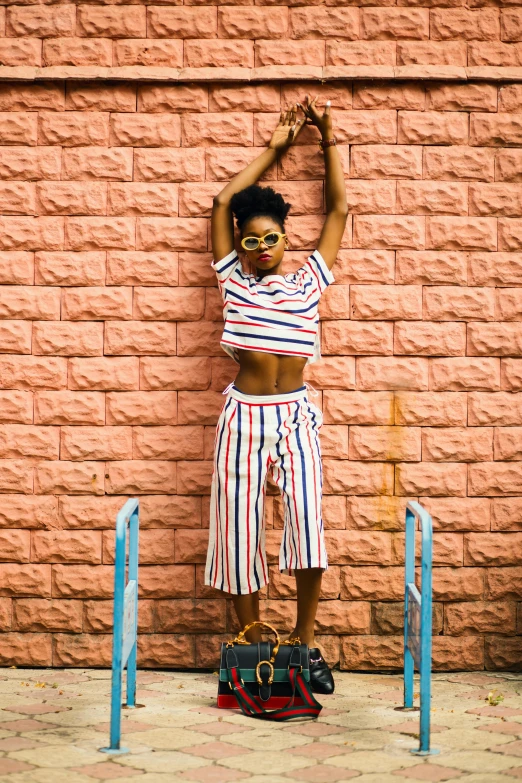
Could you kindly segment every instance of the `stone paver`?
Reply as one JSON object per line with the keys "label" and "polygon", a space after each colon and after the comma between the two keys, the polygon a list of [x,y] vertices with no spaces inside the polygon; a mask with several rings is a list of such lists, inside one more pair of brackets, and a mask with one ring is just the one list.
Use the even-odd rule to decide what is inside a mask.
{"label": "stone paver", "polygon": [[[218,710],[215,705],[216,678],[211,673],[139,672],[139,701],[143,709],[122,712],[123,744],[132,751],[127,755],[111,757],[98,752],[108,742],[110,673],[104,670],[0,670],[0,748],[0,783],[92,783],[111,779],[123,783],[232,783],[245,780],[249,783],[342,783],[353,779],[361,783],[393,783],[417,781],[472,783],[504,783],[522,779],[522,675],[508,674],[504,677],[478,672],[449,674],[435,673],[433,684],[432,744],[442,753],[422,759],[408,751],[418,746],[419,713],[396,711],[402,697],[400,676],[336,673],[336,693],[320,699],[326,708],[318,721],[280,724],[254,721],[237,711]],[[492,691],[505,698],[496,706],[488,698]]]}

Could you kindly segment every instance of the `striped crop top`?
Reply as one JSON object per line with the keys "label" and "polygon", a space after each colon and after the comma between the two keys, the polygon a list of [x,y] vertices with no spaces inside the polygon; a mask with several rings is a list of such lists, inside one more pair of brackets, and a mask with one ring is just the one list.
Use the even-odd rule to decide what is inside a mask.
{"label": "striped crop top", "polygon": [[321,295],[334,278],[319,251],[315,250],[296,272],[284,275],[268,274],[261,278],[243,272],[238,253],[234,250],[218,262],[212,262],[211,266],[215,269],[224,304],[224,330],[220,344],[224,351],[238,363],[238,349],[305,357],[310,364],[321,358],[318,330],[318,305]]}

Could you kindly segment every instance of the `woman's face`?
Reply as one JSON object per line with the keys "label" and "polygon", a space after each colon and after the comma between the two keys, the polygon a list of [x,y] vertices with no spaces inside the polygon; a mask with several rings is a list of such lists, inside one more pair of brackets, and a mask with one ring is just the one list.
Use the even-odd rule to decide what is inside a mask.
{"label": "woman's face", "polygon": [[[283,260],[285,247],[287,242],[285,238],[280,238],[276,245],[268,246],[262,241],[256,250],[246,250],[247,257],[251,263],[261,275],[265,274],[279,266]],[[273,231],[284,233],[283,229],[273,218],[261,216],[249,219],[244,225],[241,234],[241,239],[247,236],[254,236],[259,238]]]}

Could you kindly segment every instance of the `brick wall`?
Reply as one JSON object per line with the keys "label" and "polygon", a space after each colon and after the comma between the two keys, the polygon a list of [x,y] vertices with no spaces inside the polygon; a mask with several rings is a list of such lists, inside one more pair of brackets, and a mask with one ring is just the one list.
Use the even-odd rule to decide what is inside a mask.
{"label": "brick wall", "polygon": [[[323,409],[324,511],[330,562],[318,616],[319,637],[330,659],[351,670],[400,666],[405,499],[420,499],[434,518],[434,658],[437,669],[515,668],[520,663],[522,575],[522,197],[522,85],[508,82],[334,81],[327,83],[277,80],[277,70],[256,84],[196,83],[29,82],[0,85],[0,518],[0,663],[23,665],[107,665],[110,659],[113,532],[115,514],[128,496],[141,496],[140,666],[214,666],[219,642],[235,630],[231,605],[203,585],[214,430],[226,387],[238,367],[220,350],[221,305],[211,266],[209,219],[212,196],[267,144],[281,107],[310,91],[332,99],[351,212],[331,285],[321,304],[323,361],[306,370]],[[150,63],[202,66],[228,58],[228,65],[308,62],[324,64],[369,58],[374,63],[511,64],[520,56],[520,9],[339,8],[242,8],[239,17],[225,7],[78,6],[8,7],[6,33],[1,49],[6,65]],[[263,177],[294,204],[288,220],[289,269],[299,265],[315,246],[324,216],[323,163],[314,132],[306,127],[295,146]],[[266,518],[272,566],[270,589],[263,591],[263,616],[283,631],[291,629],[295,608],[292,580],[281,576],[275,566],[283,512],[273,486],[269,486]],[[226,32],[240,40],[165,40],[181,22],[200,37]],[[259,24],[284,41],[249,41],[251,27]],[[347,37],[341,42],[326,39],[333,24]],[[320,19],[322,40],[294,40],[312,35]]]}

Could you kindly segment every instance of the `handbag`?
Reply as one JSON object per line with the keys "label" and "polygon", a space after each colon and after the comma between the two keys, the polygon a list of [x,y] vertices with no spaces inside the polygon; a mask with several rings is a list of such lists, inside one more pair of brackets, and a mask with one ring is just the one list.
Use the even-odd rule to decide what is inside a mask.
{"label": "handbag", "polygon": [[[221,645],[217,707],[235,709],[239,706],[245,715],[266,720],[284,721],[296,718],[318,718],[323,706],[315,699],[309,685],[310,676],[308,647],[297,638],[281,642],[277,631],[267,623],[256,621],[247,625],[235,638]],[[244,636],[253,626],[263,626],[275,635],[275,643],[267,642],[249,643]]]}

